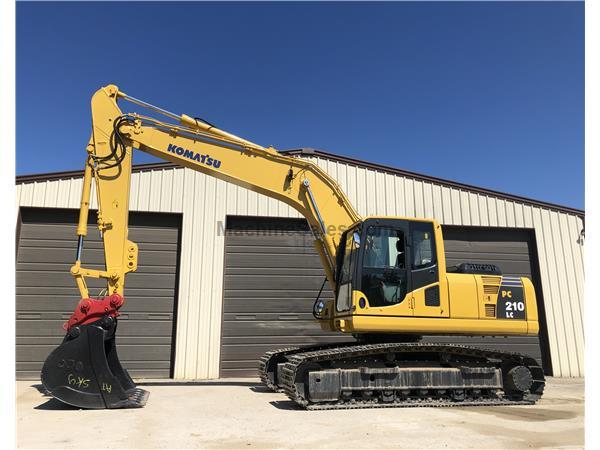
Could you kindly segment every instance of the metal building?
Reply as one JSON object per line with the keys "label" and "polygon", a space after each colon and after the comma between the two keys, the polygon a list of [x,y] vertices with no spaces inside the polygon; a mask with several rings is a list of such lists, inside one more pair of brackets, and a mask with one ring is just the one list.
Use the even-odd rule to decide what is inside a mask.
{"label": "metal building", "polygon": [[[132,177],[130,239],[140,244],[140,269],[129,277],[118,339],[121,359],[134,377],[196,379],[254,375],[258,353],[284,345],[340,340],[340,335],[325,335],[311,319],[310,309],[324,277],[305,222],[293,209],[281,202],[191,170],[163,163],[137,166]],[[572,377],[584,375],[583,282],[584,211],[470,186],[309,149],[287,151],[297,157],[311,159],[336,178],[360,214],[435,218],[443,224],[448,265],[468,261],[496,263],[505,274],[531,276],[537,292],[541,331],[538,338],[443,338],[450,342],[466,342],[521,351],[541,359],[548,375]],[[74,260],[76,220],[82,182],[81,171],[17,177],[17,202],[20,208],[17,223],[17,378],[35,378],[48,352],[62,340],[62,325],[78,300],[78,292],[68,270]],[[103,260],[99,237],[89,232],[83,261],[92,267]]]}

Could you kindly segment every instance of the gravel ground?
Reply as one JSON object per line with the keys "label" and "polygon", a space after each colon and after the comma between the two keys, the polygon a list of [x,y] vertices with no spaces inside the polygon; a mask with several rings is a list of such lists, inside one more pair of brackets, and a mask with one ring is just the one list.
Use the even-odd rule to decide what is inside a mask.
{"label": "gravel ground", "polygon": [[255,380],[217,380],[213,382],[181,383],[167,381],[146,382],[144,388],[151,392],[146,408],[133,410],[81,410],[69,407],[54,399],[44,396],[38,382],[17,381],[17,448],[136,448],[140,449],[169,448],[244,449],[289,448],[299,449],[328,448],[512,448],[584,448],[584,380],[549,378],[543,399],[535,406],[452,408],[404,408],[365,410],[307,411],[297,409],[284,395],[267,391]]}

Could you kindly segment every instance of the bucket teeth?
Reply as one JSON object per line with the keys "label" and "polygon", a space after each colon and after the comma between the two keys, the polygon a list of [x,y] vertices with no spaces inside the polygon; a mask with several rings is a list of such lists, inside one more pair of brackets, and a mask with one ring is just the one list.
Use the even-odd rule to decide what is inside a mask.
{"label": "bucket teeth", "polygon": [[135,388],[133,393],[129,393],[129,398],[130,406],[128,407],[135,408],[139,408],[144,407],[146,403],[149,396],[149,392],[139,388]]}

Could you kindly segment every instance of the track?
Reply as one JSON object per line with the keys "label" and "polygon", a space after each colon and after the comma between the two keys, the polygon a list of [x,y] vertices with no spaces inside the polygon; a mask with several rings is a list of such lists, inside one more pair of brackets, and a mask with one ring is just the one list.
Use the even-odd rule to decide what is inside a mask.
{"label": "track", "polygon": [[267,352],[263,355],[259,361],[259,375],[263,384],[270,389],[277,392],[281,392],[281,389],[278,387],[274,377],[275,377],[274,371],[276,371],[276,366],[278,362],[282,362],[286,360],[285,356],[301,351],[300,347],[286,347]]}
{"label": "track", "polygon": [[[284,393],[297,404],[307,409],[342,409],[432,406],[436,407],[471,406],[532,405],[543,395],[545,381],[542,369],[533,358],[520,354],[487,350],[468,346],[412,343],[350,344],[304,347],[292,347],[264,354],[260,364],[261,379],[270,388]],[[327,397],[330,391],[315,400],[314,395],[315,373],[327,380],[334,380],[335,388],[330,392],[339,392],[339,396]],[[510,377],[511,369],[520,366],[527,368],[527,388],[522,391],[518,390]],[[462,372],[464,385],[448,382],[450,375],[455,377]],[[359,378],[366,373],[371,374],[370,383]],[[362,381],[358,384],[351,384],[357,377]],[[421,381],[412,385],[407,379]],[[340,373],[355,375],[344,378]],[[279,377],[274,376],[278,371]]]}
{"label": "track", "polygon": [[259,377],[266,387],[276,392],[283,392],[283,388],[277,384],[277,364],[287,361],[288,357],[294,354],[299,353],[311,352],[330,349],[343,348],[356,345],[358,343],[352,342],[337,343],[298,347],[293,346],[282,348],[267,352],[259,359]]}

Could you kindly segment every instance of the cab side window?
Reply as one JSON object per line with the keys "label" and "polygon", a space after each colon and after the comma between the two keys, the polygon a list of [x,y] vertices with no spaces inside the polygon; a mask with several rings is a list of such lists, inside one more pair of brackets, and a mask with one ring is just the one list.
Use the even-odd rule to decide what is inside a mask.
{"label": "cab side window", "polygon": [[412,224],[412,268],[413,270],[425,268],[436,264],[435,245],[433,231],[433,227],[431,223],[421,223],[417,222]]}

